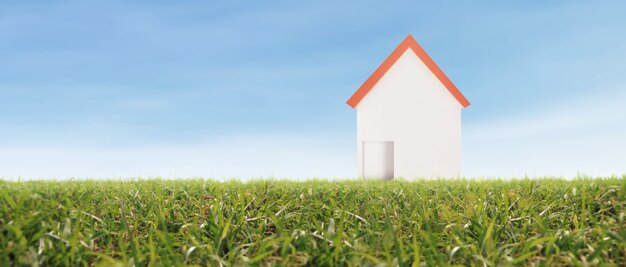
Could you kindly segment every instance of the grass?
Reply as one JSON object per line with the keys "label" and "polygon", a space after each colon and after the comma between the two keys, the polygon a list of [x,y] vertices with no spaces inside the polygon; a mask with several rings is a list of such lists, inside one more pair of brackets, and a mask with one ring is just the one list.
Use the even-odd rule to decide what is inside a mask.
{"label": "grass", "polygon": [[55,181],[0,182],[0,264],[59,266],[115,265],[158,266],[193,265],[230,266],[234,265],[329,266],[347,265],[356,266],[379,265],[391,266],[452,265],[494,266],[509,265],[560,265],[564,266],[609,265],[626,265],[626,225],[624,221],[626,200],[626,176],[619,178],[564,180],[554,179],[473,181],[469,180],[404,182],[322,181],[293,182],[285,181],[221,182],[198,180],[78,181],[59,182]]}

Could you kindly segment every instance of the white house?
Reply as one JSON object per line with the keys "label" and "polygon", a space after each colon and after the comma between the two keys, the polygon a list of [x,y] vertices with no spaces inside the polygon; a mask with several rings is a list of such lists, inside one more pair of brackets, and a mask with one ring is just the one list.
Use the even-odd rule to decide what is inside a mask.
{"label": "white house", "polygon": [[471,104],[416,41],[410,34],[402,42],[353,95],[347,100],[347,104],[357,110],[357,172],[359,177],[389,179],[400,177],[407,179],[424,178],[452,178],[460,176],[461,162],[461,110]]}

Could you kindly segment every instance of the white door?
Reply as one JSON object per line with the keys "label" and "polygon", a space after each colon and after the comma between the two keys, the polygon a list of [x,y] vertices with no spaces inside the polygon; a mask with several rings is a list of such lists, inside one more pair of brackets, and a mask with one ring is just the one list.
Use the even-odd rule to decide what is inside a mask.
{"label": "white door", "polygon": [[363,144],[363,174],[364,178],[391,179],[394,177],[394,141],[365,141]]}

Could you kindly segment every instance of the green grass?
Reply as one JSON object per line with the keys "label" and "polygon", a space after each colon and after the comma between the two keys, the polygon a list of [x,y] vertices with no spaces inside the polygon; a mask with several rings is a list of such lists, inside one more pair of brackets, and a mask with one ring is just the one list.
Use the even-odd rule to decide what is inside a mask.
{"label": "green grass", "polygon": [[496,181],[473,181],[467,180],[402,182],[322,181],[292,182],[285,181],[221,182],[198,180],[80,181],[57,182],[53,181],[0,182],[0,265],[42,265],[46,266],[101,265],[169,266],[176,265],[272,265],[291,266],[384,265],[389,266],[452,265],[497,266],[506,265],[626,265],[626,225],[624,221],[626,200],[626,176],[620,178],[564,180],[559,179]]}

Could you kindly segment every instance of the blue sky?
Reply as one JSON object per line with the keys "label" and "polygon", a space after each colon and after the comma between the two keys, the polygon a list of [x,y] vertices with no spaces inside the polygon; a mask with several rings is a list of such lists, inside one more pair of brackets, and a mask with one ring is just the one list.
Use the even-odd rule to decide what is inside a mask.
{"label": "blue sky", "polygon": [[626,33],[626,4],[618,1],[517,2],[435,1],[424,2],[336,1],[251,3],[247,2],[138,1],[131,3],[120,1],[7,1],[0,3],[0,177],[44,178],[161,176],[166,177],[346,177],[355,176],[355,112],[344,103],[407,34],[411,33],[472,103],[463,113],[463,175],[471,177],[560,175],[570,177],[578,174],[605,175],[626,173]]}

